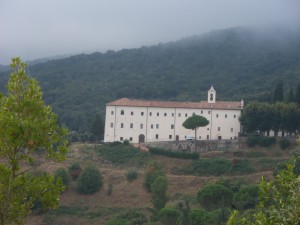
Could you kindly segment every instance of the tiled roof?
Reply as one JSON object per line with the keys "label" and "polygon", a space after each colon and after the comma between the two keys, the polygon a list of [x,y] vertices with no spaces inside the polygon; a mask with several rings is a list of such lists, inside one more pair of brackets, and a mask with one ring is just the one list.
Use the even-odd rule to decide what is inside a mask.
{"label": "tiled roof", "polygon": [[241,108],[241,102],[216,101],[216,103],[208,103],[207,101],[195,102],[178,102],[162,101],[142,100],[123,98],[116,100],[106,104],[108,105],[106,106],[122,106],[143,107],[149,107],[170,108],[180,108],[201,109],[236,109],[240,110]]}

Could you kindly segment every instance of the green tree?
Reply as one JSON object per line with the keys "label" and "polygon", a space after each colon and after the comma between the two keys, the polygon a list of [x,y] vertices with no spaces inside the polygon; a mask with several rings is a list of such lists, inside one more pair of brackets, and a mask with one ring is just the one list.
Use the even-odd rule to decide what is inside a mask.
{"label": "green tree", "polygon": [[181,225],[182,223],[182,215],[180,211],[176,209],[172,208],[163,208],[159,210],[158,214],[158,218],[159,222],[160,222],[164,225]]}
{"label": "green tree", "polygon": [[164,208],[167,201],[167,194],[168,184],[167,177],[164,175],[160,175],[154,179],[154,181],[151,186],[152,195],[151,197],[151,201],[155,210],[153,211],[157,213],[160,209]]}
{"label": "green tree", "polygon": [[209,123],[209,122],[205,117],[198,115],[192,115],[192,116],[186,119],[182,124],[184,128],[194,130],[195,132],[195,140],[194,138],[195,144],[195,150],[197,150],[197,131],[199,127],[204,127],[208,125]]}
{"label": "green tree", "polygon": [[267,181],[263,177],[259,185],[259,203],[258,212],[254,214],[252,218],[240,217],[238,211],[234,211],[234,212],[228,220],[227,225],[266,225],[281,224],[290,225],[299,224],[300,218],[300,198],[299,194],[300,186],[300,177],[294,173],[295,160],[287,164],[286,169],[282,170],[276,175],[275,180]]}
{"label": "green tree", "polygon": [[93,140],[96,140],[94,141],[99,142],[99,140],[103,139],[104,131],[104,124],[102,119],[100,115],[101,114],[96,114],[95,118],[91,126],[91,131]]}
{"label": "green tree", "polygon": [[208,210],[212,210],[224,207],[230,207],[232,203],[233,196],[233,192],[230,189],[219,184],[211,184],[207,185],[202,189],[198,192],[198,201],[202,206],[203,207]]}
{"label": "green tree", "polygon": [[298,105],[299,108],[300,106],[300,81],[297,86],[297,88],[295,94],[295,101]]}
{"label": "green tree", "polygon": [[66,189],[69,187],[70,181],[71,179],[69,173],[65,170],[67,169],[62,168],[58,168],[55,173],[54,177],[55,181],[59,179],[61,179],[62,184],[64,185]]}
{"label": "green tree", "polygon": [[233,205],[234,205],[236,209],[243,210],[252,209],[250,208],[255,208],[258,203],[258,186],[256,185],[248,185],[243,187],[238,191],[240,192],[235,193],[233,199]]}
{"label": "green tree", "polygon": [[286,99],[287,103],[291,103],[295,102],[295,97],[294,93],[293,88],[289,88],[291,89],[289,91]]}
{"label": "green tree", "polygon": [[29,173],[28,165],[31,167],[33,159],[32,154],[39,149],[44,149],[47,157],[56,160],[63,160],[67,151],[66,142],[64,138],[67,133],[67,130],[60,128],[57,122],[57,116],[52,112],[51,107],[44,105],[41,88],[36,80],[27,76],[25,68],[27,66],[18,58],[13,58],[11,65],[12,72],[7,87],[7,96],[0,97],[0,160],[2,163],[0,166],[0,224],[23,224],[28,214],[30,214],[35,202],[40,201],[43,207],[48,207],[53,208],[57,207],[59,199],[59,194],[63,189],[61,182],[55,182],[53,176],[46,174],[39,176],[34,176]]}
{"label": "green tree", "polygon": [[77,191],[82,194],[92,194],[98,191],[99,191],[103,184],[103,178],[99,170],[96,168],[92,166],[90,166],[86,168],[81,175],[78,180]]}
{"label": "green tree", "polygon": [[283,83],[282,81],[278,81],[274,90],[273,99],[273,101],[274,103],[279,102],[283,102],[284,98],[283,91]]}

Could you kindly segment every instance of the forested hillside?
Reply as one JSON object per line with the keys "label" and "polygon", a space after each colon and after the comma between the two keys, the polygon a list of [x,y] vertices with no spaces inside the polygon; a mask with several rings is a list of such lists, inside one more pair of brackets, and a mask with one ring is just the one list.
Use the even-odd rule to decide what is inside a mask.
{"label": "forested hillside", "polygon": [[[195,101],[206,100],[206,93],[212,83],[217,91],[217,99],[228,100],[252,99],[269,100],[273,87],[278,80],[283,80],[286,91],[295,86],[300,80],[300,32],[273,29],[263,30],[255,30],[243,28],[232,28],[211,32],[204,35],[190,37],[174,42],[148,47],[143,47],[136,49],[124,49],[120,51],[108,51],[104,53],[83,54],[29,66],[29,74],[37,78],[43,88],[44,98],[47,104],[51,104],[55,112],[59,114],[60,119],[70,130],[81,131],[88,131],[97,112],[104,118],[105,103],[123,97],[134,98],[185,101]],[[7,74],[0,76],[1,88],[7,82]]]}

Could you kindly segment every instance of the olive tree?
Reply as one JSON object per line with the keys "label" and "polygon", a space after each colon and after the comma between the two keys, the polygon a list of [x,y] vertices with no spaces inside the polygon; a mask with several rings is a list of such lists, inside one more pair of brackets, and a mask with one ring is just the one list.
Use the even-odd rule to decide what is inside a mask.
{"label": "olive tree", "polygon": [[46,173],[40,176],[35,176],[30,173],[33,163],[33,153],[40,149],[44,149],[46,159],[63,160],[64,156],[67,151],[65,137],[67,130],[60,127],[57,122],[57,117],[52,111],[51,107],[43,104],[41,88],[36,80],[27,76],[25,68],[27,66],[18,58],[13,58],[11,65],[12,72],[6,88],[7,90],[6,95],[2,95],[0,99],[0,204],[0,224],[23,224],[27,216],[30,214],[35,202],[40,201],[43,207],[49,207],[53,208],[58,205],[59,197],[59,193],[63,190],[63,186],[61,182],[55,182],[53,176]]}

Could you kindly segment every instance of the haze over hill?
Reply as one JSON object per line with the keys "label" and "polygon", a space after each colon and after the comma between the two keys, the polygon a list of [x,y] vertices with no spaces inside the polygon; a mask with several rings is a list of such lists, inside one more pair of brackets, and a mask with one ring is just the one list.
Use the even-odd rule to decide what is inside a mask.
{"label": "haze over hill", "polygon": [[[228,100],[252,99],[269,100],[275,82],[280,79],[284,81],[285,88],[295,87],[300,80],[300,31],[280,29],[254,29],[239,27],[213,31],[204,35],[185,38],[179,41],[134,49],[125,49],[118,51],[108,51],[104,53],[83,54],[29,66],[28,70],[31,76],[35,76],[42,86],[46,103],[52,105],[55,112],[59,114],[60,120],[72,130],[81,131],[87,131],[97,112],[104,116],[105,103],[121,97],[149,99],[184,101],[196,101],[205,100],[207,91],[212,83],[217,91],[217,99]],[[8,77],[1,76],[1,87],[6,83]]]}

